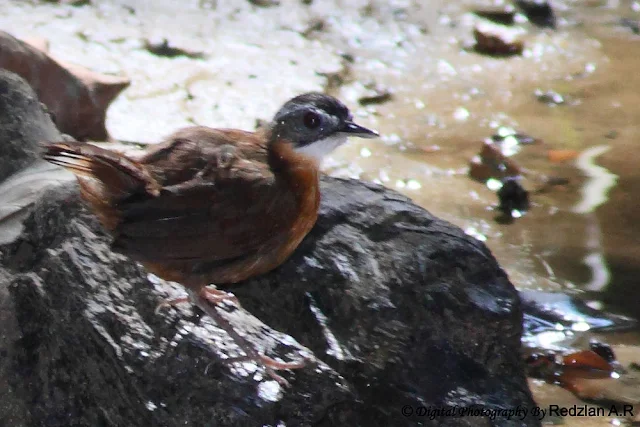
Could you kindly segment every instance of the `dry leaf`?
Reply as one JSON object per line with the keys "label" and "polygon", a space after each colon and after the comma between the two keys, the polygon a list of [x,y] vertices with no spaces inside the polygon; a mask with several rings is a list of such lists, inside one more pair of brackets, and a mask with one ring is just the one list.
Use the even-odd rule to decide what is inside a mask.
{"label": "dry leaf", "polygon": [[32,86],[39,98],[49,109],[59,130],[79,140],[107,140],[108,134],[105,126],[106,112],[109,105],[121,91],[130,84],[130,80],[124,77],[100,74],[77,65],[54,60],[46,51],[48,44],[41,39],[31,39],[32,44],[19,40],[7,33],[0,31],[0,67],[18,74]]}
{"label": "dry leaf", "polygon": [[575,159],[579,154],[579,152],[575,150],[570,150],[566,149],[564,150],[548,150],[548,157],[549,161],[555,163],[559,163]]}

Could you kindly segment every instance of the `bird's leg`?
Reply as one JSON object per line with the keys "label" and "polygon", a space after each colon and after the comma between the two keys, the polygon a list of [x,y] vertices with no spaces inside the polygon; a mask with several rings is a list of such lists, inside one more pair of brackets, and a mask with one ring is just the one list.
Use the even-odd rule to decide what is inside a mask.
{"label": "bird's leg", "polygon": [[206,293],[206,298],[211,302],[216,305],[223,301],[228,300],[232,302],[240,308],[240,303],[236,296],[232,293],[219,290],[214,287],[205,287],[202,291]]}
{"label": "bird's leg", "polygon": [[306,367],[306,358],[299,362],[280,362],[265,355],[257,353],[257,359],[251,356],[240,356],[232,358],[226,359],[225,358],[224,362],[229,364],[233,363],[237,363],[251,361],[257,361],[266,367],[273,368],[271,369],[275,370],[298,369]]}
{"label": "bird's leg", "polygon": [[252,361],[261,365],[265,368],[265,372],[282,386],[289,387],[288,381],[276,373],[275,370],[294,369],[298,369],[306,366],[306,361],[291,363],[280,362],[259,353],[245,338],[240,335],[226,318],[217,311],[216,306],[221,301],[229,298],[221,298],[220,292],[227,294],[223,291],[216,290],[212,293],[209,289],[205,288],[198,292],[190,292],[192,299],[195,304],[215,321],[218,326],[228,333],[233,340],[247,355],[224,360],[225,363],[232,363],[248,361]]}
{"label": "bird's leg", "polygon": [[[239,301],[236,296],[231,293],[219,290],[215,288],[206,287],[202,290],[207,293],[207,298],[214,304],[218,304],[225,300],[230,300],[238,306],[240,306]],[[184,303],[191,302],[191,299],[188,297],[181,297],[177,298],[169,299],[163,301],[159,303],[155,310],[156,314],[160,312],[162,309]]]}

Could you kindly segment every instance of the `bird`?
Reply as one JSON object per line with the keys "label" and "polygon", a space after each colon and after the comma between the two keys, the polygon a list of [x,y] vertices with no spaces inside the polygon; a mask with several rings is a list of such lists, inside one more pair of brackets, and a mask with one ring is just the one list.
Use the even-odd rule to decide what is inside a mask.
{"label": "bird", "polygon": [[239,304],[236,297],[227,291],[245,280],[267,273],[286,261],[313,227],[317,219],[320,201],[319,179],[321,162],[325,156],[346,142],[348,137],[375,138],[379,133],[355,123],[351,112],[340,100],[322,93],[310,92],[296,96],[284,103],[270,122],[253,132],[236,129],[219,129],[203,126],[190,126],[176,131],[135,158],[83,142],[43,142],[43,159],[74,172],[79,183],[81,195],[112,239],[111,249],[141,263],[148,271],[165,280],[179,283],[186,288],[189,297],[167,301],[168,305],[190,301],[214,319],[232,338],[247,355],[227,362],[250,360],[262,365],[269,376],[285,386],[289,383],[275,371],[303,367],[306,361],[287,363],[276,361],[253,348],[216,309],[218,303],[230,299]]}

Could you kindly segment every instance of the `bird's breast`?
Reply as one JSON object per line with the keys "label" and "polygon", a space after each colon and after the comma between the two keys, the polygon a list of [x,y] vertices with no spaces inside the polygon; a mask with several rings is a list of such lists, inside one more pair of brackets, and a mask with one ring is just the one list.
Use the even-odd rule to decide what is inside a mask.
{"label": "bird's breast", "polygon": [[290,255],[314,226],[317,218],[320,201],[319,182],[319,168],[316,160],[307,156],[297,153],[287,143],[275,144],[274,150],[277,158],[271,162],[278,180],[284,185],[294,198],[296,205],[296,214],[292,220],[287,241],[282,250],[283,254]]}

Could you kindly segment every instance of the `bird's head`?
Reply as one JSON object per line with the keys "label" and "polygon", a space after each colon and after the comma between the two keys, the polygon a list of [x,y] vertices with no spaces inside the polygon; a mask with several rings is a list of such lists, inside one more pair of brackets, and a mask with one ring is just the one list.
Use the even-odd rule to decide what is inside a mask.
{"label": "bird's head", "polygon": [[286,141],[292,144],[295,151],[314,158],[319,161],[326,155],[345,142],[349,136],[365,138],[372,138],[377,137],[378,133],[354,123],[351,113],[345,105],[334,97],[319,93],[305,93],[287,101],[275,115],[271,125],[272,135],[272,141]]}

